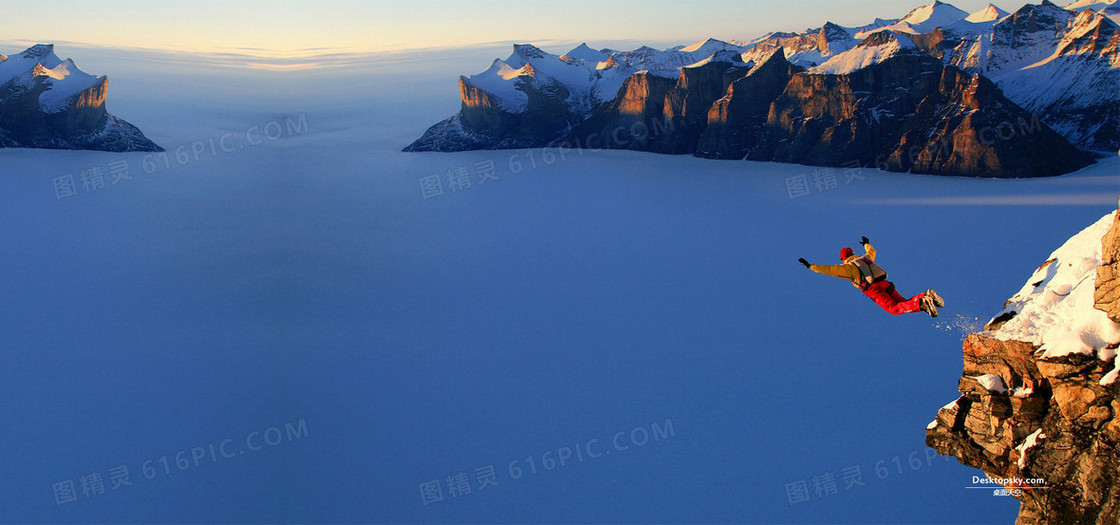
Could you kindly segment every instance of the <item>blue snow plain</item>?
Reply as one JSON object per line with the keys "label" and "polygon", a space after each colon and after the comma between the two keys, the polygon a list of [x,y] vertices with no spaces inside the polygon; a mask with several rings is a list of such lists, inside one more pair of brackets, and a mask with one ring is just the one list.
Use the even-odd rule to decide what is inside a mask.
{"label": "blue snow plain", "polygon": [[[90,50],[70,54],[86,69],[111,75],[110,109],[168,149],[166,155],[0,149],[0,523],[1012,523],[1019,502],[967,487],[978,472],[925,448],[925,429],[940,407],[956,399],[963,336],[979,329],[1062,242],[1116,207],[1120,184],[1116,156],[1075,174],[1043,180],[982,180],[609,151],[513,150],[447,154],[399,152],[430,125],[458,111],[456,76],[478,70],[505,48],[484,48],[445,58],[395,56],[294,74]],[[948,302],[940,317],[888,315],[848,283],[804,270],[796,258],[831,264],[864,234],[878,247],[879,261],[904,295],[935,287]],[[421,181],[439,174],[442,194],[423,195]],[[58,179],[73,176],[75,195],[60,197]],[[465,174],[470,183],[451,188],[447,174]],[[790,193],[803,176],[809,193]]]}

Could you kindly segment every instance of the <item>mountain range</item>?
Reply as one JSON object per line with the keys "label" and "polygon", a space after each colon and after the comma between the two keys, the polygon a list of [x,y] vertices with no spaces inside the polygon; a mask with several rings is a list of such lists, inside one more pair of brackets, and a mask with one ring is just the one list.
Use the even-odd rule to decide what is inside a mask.
{"label": "mountain range", "polygon": [[81,71],[71,59],[62,60],[55,55],[53,45],[39,44],[13,56],[0,55],[0,148],[13,147],[118,151],[164,151],[133,125],[109,113],[106,108],[108,80],[106,76],[94,76]]}
{"label": "mountain range", "polygon": [[627,149],[730,159],[770,160],[828,166],[855,165],[932,174],[1014,177],[1057,175],[1091,164],[1093,156],[1116,152],[1120,145],[1120,9],[1118,0],[1098,2],[1080,1],[1062,8],[1045,0],[1010,13],[992,5],[972,14],[939,1],[915,9],[899,19],[880,19],[856,28],[830,23],[798,33],[770,33],[753,40],[727,42],[714,39],[664,50],[642,47],[631,51],[595,50],[585,44],[559,56],[530,45],[516,44],[509,58],[495,61],[483,73],[459,77],[461,108],[457,114],[432,126],[404,151],[453,151],[554,146]]}

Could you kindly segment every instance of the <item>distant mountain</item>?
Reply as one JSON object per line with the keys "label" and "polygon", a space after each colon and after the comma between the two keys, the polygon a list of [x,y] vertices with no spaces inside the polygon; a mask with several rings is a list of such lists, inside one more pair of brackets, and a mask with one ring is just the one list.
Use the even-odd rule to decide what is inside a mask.
{"label": "distant mountain", "polygon": [[992,4],[990,4],[985,8],[968,15],[964,20],[971,23],[978,23],[996,21],[1008,15],[1009,13]]}
{"label": "distant mountain", "polygon": [[1066,9],[1079,12],[1086,10],[1093,10],[1110,18],[1115,22],[1120,23],[1120,0],[1078,0],[1065,6]]}
{"label": "distant mountain", "polygon": [[885,28],[902,32],[922,34],[939,27],[943,28],[971,16],[969,13],[949,4],[936,1],[930,4],[916,8],[910,12],[899,21]]}
{"label": "distant mountain", "polygon": [[[826,84],[876,65],[878,71],[905,71],[994,86],[974,116],[960,115],[970,126],[954,126],[955,140],[970,132],[983,147],[966,152],[939,146],[952,161],[914,164],[874,161],[893,156],[904,143],[886,144],[891,130],[939,128],[939,120],[917,123],[914,118],[942,119],[952,108],[931,108],[929,104],[956,104],[961,93],[928,98],[932,91],[897,98],[903,106],[924,99],[920,112],[876,111],[857,127],[877,137],[874,149],[845,160],[895,169],[992,176],[1026,176],[1062,173],[1090,162],[1067,143],[1085,152],[1116,152],[1120,144],[1120,27],[1105,13],[1116,0],[1089,5],[1083,0],[1066,10],[1047,1],[1009,13],[991,5],[972,14],[938,1],[913,10],[901,19],[880,19],[861,27],[844,27],[831,23],[799,33],[771,33],[750,41],[725,42],[714,39],[664,50],[643,47],[632,51],[594,50],[584,44],[559,57],[527,45],[518,45],[508,60],[496,60],[485,73],[460,78],[461,113],[433,126],[405,151],[441,151],[533,147],[599,137],[620,125],[654,127],[663,136],[607,141],[602,147],[703,155],[721,158],[766,158],[768,150],[755,141],[781,135],[772,104],[780,77],[801,86],[808,75]],[[918,78],[896,83],[873,81],[863,86],[869,93],[854,93],[849,107],[858,115],[865,104],[890,96],[880,90],[927,86]],[[1069,153],[1045,170],[1029,170],[1040,146]],[[804,100],[804,119],[839,118],[839,114]],[[1023,152],[1025,162],[991,161],[992,148]],[[913,70],[914,59],[894,60],[919,55],[934,59]],[[751,115],[738,117],[740,102],[750,99]],[[777,54],[784,63],[756,75]],[[792,159],[804,163],[823,163],[821,155]],[[996,119],[974,127],[983,117]],[[803,129],[798,140],[811,140]],[[839,121],[823,126],[835,131]],[[968,155],[988,155],[986,162]],[[1027,171],[1011,170],[1014,163]]]}
{"label": "distant mountain", "polygon": [[1046,1],[1038,5],[1027,5],[996,21],[978,23],[962,22],[945,29],[946,37],[941,49],[946,62],[987,76],[997,83],[1009,98],[1025,108],[1040,115],[1043,121],[1082,149],[1115,152],[1120,144],[1120,26],[1101,12],[1085,9],[1080,12],[1064,9]]}
{"label": "distant mountain", "polygon": [[117,151],[164,151],[146,137],[133,125],[108,113],[105,107],[108,79],[104,76],[94,76],[81,71],[71,59],[61,60],[55,55],[53,45],[34,45],[15,56],[0,55],[0,147],[12,147]]}

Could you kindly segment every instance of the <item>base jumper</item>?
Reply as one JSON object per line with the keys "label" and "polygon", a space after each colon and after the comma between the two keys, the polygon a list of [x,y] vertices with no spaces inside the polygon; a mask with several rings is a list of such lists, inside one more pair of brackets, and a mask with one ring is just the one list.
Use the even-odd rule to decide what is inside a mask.
{"label": "base jumper", "polygon": [[843,263],[838,265],[822,265],[810,264],[803,258],[797,259],[801,264],[815,272],[840,278],[850,281],[877,304],[889,313],[896,315],[921,311],[928,313],[932,317],[938,317],[938,308],[944,307],[944,301],[934,290],[929,289],[908,299],[899,294],[894,284],[887,280],[887,273],[875,263],[876,251],[867,238],[862,236],[861,243],[866,253],[857,257],[851,247],[845,247],[841,250],[840,257]]}

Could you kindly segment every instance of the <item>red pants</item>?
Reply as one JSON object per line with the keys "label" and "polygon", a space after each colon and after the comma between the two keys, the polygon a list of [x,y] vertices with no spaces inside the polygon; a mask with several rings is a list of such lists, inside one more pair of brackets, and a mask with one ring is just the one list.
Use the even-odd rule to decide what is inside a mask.
{"label": "red pants", "polygon": [[884,280],[872,284],[863,290],[863,293],[869,297],[877,304],[889,313],[896,315],[920,311],[920,302],[925,294],[921,293],[909,299],[905,298],[899,294],[892,283]]}

